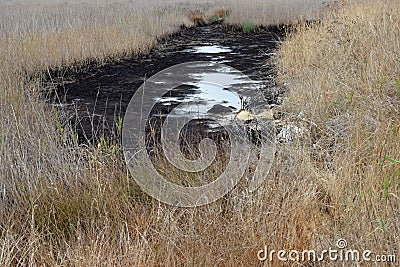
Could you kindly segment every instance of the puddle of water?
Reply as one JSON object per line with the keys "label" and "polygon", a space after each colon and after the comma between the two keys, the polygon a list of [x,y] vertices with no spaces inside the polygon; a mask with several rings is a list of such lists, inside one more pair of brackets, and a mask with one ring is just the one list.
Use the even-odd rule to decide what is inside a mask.
{"label": "puddle of water", "polygon": [[169,105],[174,102],[178,102],[182,103],[169,114],[169,116],[183,116],[190,117],[193,119],[200,119],[209,117],[211,114],[229,118],[241,109],[241,100],[239,95],[226,89],[222,86],[218,84],[207,82],[204,80],[188,84],[197,87],[195,93],[186,95],[184,98],[174,97],[165,97],[159,100],[165,105]]}
{"label": "puddle of water", "polygon": [[219,56],[215,56],[211,57],[211,60],[216,61],[218,61],[220,63],[225,60],[226,62],[225,58],[226,60],[226,57],[222,55],[217,55]]}
{"label": "puddle of water", "polygon": [[[92,68],[75,76],[57,88],[56,93],[52,97],[56,107],[60,108],[68,106],[77,110],[76,115],[79,119],[73,118],[74,126],[78,129],[80,140],[85,142],[84,136],[91,140],[97,138],[91,134],[94,128],[101,129],[102,133],[113,134],[114,129],[108,126],[114,125],[116,113],[123,118],[130,101],[137,90],[142,84],[159,71],[165,70],[158,80],[147,85],[157,88],[167,87],[171,91],[176,85],[172,86],[173,82],[182,77],[182,73],[166,69],[174,65],[187,62],[200,61],[216,64],[224,63],[242,71],[254,79],[263,79],[264,75],[259,75],[267,57],[273,53],[273,49],[279,40],[275,36],[284,36],[285,33],[265,32],[254,35],[246,35],[241,32],[227,31],[218,26],[214,26],[185,29],[180,35],[169,38],[156,49],[147,56],[136,59],[123,60],[119,63]],[[190,79],[186,79],[184,83],[189,87],[159,99],[160,109],[153,111],[166,115],[170,109],[174,111],[170,115],[185,113],[198,118],[217,115],[228,120],[240,110],[242,102],[252,99],[256,91],[260,92],[268,83],[249,82],[227,69],[207,66],[188,70]],[[150,98],[137,105],[153,106],[155,98],[162,96],[151,93]],[[92,121],[86,114],[95,112],[103,114],[103,120]],[[59,104],[58,95],[65,95],[65,103]],[[268,101],[275,101],[273,96],[266,95]],[[252,90],[258,86],[260,90]],[[260,105],[266,103],[265,99]],[[105,129],[104,122],[108,125]]]}
{"label": "puddle of water", "polygon": [[204,61],[197,61],[175,65],[152,76],[137,91],[129,104],[124,121],[125,127],[129,127],[130,134],[145,133],[146,149],[149,154],[154,153],[160,145],[167,158],[173,157],[175,152],[181,151],[181,155],[174,162],[187,163],[187,159],[198,154],[199,146],[204,138],[211,139],[222,157],[226,156],[226,151],[231,147],[231,134],[240,134],[241,138],[247,138],[244,128],[239,126],[236,115],[246,105],[259,106],[261,93],[259,89],[259,82],[251,80],[248,76],[230,66],[214,62]]}
{"label": "puddle of water", "polygon": [[[219,63],[201,62],[196,65],[190,66],[182,75],[191,82],[186,82],[185,86],[193,88],[179,96],[167,96],[153,98],[160,104],[166,106],[174,106],[174,109],[167,114],[161,114],[162,116],[179,117],[185,117],[191,119],[205,119],[210,117],[218,118],[218,122],[222,125],[228,124],[235,119],[236,114],[243,108],[244,101],[256,103],[256,98],[259,94],[260,82],[251,80],[247,76],[233,68]],[[157,81],[156,84],[168,83],[163,81]]]}
{"label": "puddle of water", "polygon": [[199,53],[208,54],[215,54],[232,52],[232,50],[228,47],[221,46],[215,45],[208,45],[204,46],[196,46],[184,51],[185,52]]}

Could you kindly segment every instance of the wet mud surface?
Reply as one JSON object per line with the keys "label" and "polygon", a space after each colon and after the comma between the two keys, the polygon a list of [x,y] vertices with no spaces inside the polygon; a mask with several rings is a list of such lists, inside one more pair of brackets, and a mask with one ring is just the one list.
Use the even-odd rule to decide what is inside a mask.
{"label": "wet mud surface", "polygon": [[[266,105],[277,103],[283,91],[274,86],[272,79],[273,74],[267,63],[268,58],[273,54],[279,42],[283,40],[284,30],[279,27],[260,29],[253,33],[246,34],[239,30],[230,29],[222,25],[210,25],[208,26],[182,29],[179,33],[163,38],[156,47],[148,55],[133,59],[126,59],[98,67],[94,67],[69,77],[64,77],[64,82],[56,87],[50,98],[51,103],[65,114],[78,134],[80,142],[91,142],[103,135],[115,136],[117,129],[116,122],[123,117],[132,97],[145,80],[166,68],[182,63],[193,61],[203,61],[225,64],[242,72],[253,80],[261,83]],[[190,95],[192,96],[198,88],[188,85],[179,88],[165,97],[174,97],[175,103],[167,105],[159,105],[152,113],[169,113],[168,109],[177,105]],[[229,112],[233,113],[238,111],[243,103],[237,103],[236,99],[234,105],[228,101],[217,102],[206,112]]]}

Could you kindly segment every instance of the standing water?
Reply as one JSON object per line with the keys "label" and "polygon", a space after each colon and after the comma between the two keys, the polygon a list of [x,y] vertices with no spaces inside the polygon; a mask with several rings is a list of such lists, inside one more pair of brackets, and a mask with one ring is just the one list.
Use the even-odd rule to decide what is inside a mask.
{"label": "standing water", "polygon": [[[53,96],[54,105],[66,112],[77,132],[81,142],[93,141],[103,135],[115,135],[115,123],[118,119],[123,117],[130,100],[138,88],[149,78],[155,74],[169,67],[186,62],[201,62],[193,71],[185,74],[191,77],[191,81],[174,88],[167,94],[161,97],[157,96],[158,103],[153,110],[154,114],[166,113],[170,116],[187,116],[198,119],[206,119],[211,115],[220,117],[219,124],[230,120],[251,101],[253,107],[257,103],[266,107],[270,104],[275,103],[281,92],[272,87],[271,71],[266,63],[284,34],[277,28],[264,29],[255,33],[247,34],[240,31],[227,29],[220,25],[184,29],[180,32],[162,39],[148,55],[133,59],[128,59],[93,68],[70,77],[64,78],[64,82],[56,88],[56,92]],[[208,132],[213,129],[213,123],[209,123],[207,128]],[[175,79],[166,73],[164,79]],[[156,82],[161,86],[165,83],[161,80]],[[244,79],[247,75],[251,80]]]}

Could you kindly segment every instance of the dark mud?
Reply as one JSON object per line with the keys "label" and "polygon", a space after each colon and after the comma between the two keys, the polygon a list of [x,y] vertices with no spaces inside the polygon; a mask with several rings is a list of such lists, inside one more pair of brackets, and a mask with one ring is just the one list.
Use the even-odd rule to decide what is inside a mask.
{"label": "dark mud", "polygon": [[[283,91],[274,86],[272,69],[267,63],[277,46],[284,36],[284,28],[278,27],[260,28],[256,32],[247,34],[239,30],[220,25],[210,25],[203,27],[186,28],[177,33],[160,40],[158,45],[147,55],[132,59],[126,59],[89,69],[63,78],[64,82],[58,85],[51,95],[51,103],[63,112],[78,134],[80,142],[92,142],[104,135],[112,137],[117,136],[116,123],[118,119],[123,117],[129,102],[137,89],[142,85],[145,80],[160,71],[177,64],[192,61],[209,61],[226,64],[241,71],[252,79],[259,81],[265,85],[263,90],[267,104],[277,103]],[[215,104],[216,108],[221,107]]]}

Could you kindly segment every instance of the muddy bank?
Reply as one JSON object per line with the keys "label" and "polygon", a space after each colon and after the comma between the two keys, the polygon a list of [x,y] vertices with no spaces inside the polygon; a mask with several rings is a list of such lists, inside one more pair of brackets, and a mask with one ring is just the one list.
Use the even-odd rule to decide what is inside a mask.
{"label": "muddy bank", "polygon": [[252,79],[259,81],[263,84],[263,90],[267,104],[279,103],[279,97],[283,92],[275,87],[272,80],[273,74],[271,68],[264,65],[284,36],[284,29],[280,27],[261,28],[256,32],[247,34],[237,30],[221,25],[211,25],[203,27],[186,28],[177,33],[160,40],[159,45],[147,55],[134,59],[128,59],[98,67],[93,68],[69,77],[63,77],[64,82],[58,85],[51,95],[51,103],[65,114],[72,124],[77,133],[81,142],[93,141],[103,135],[115,136],[118,117],[123,118],[126,108],[133,95],[146,79],[166,68],[182,63],[193,61],[209,61],[228,65],[241,71]]}

